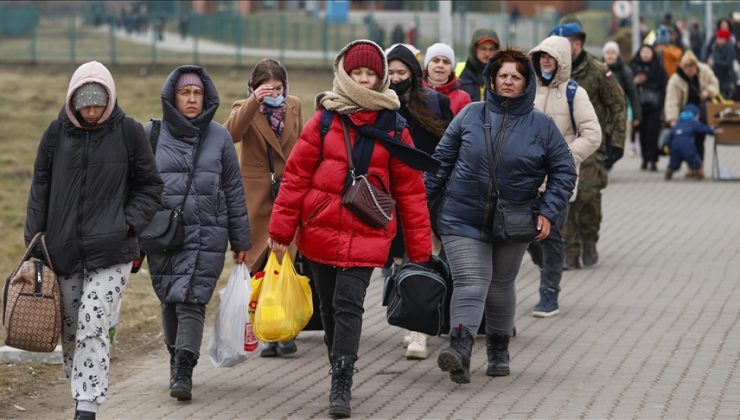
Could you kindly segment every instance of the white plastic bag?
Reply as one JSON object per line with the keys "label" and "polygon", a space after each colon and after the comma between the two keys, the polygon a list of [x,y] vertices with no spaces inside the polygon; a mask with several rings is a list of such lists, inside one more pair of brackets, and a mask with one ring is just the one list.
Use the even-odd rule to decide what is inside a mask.
{"label": "white plastic bag", "polygon": [[221,299],[218,312],[215,319],[215,325],[209,340],[208,353],[210,359],[215,367],[230,367],[242,362],[253,352],[256,347],[250,352],[245,351],[245,331],[250,334],[248,308],[251,289],[249,272],[246,264],[237,264],[231,274],[226,287],[219,292]]}

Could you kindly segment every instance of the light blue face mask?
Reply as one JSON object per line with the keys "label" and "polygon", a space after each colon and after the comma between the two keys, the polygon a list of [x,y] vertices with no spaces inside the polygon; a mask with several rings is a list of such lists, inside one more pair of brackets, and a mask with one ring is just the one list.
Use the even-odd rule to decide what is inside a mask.
{"label": "light blue face mask", "polygon": [[554,72],[546,72],[542,71],[542,78],[546,80],[550,80],[553,78],[554,74]]}
{"label": "light blue face mask", "polygon": [[284,96],[280,95],[281,96],[275,97],[268,96],[263,98],[262,102],[267,106],[274,107],[278,107],[282,105],[284,101]]}

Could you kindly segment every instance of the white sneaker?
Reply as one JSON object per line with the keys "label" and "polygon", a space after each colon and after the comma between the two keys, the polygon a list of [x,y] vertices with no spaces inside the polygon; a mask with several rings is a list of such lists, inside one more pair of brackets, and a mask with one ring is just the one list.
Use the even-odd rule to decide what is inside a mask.
{"label": "white sneaker", "polygon": [[412,335],[411,337],[412,332],[410,330],[406,330],[402,341],[403,348],[407,348],[412,339]]}
{"label": "white sneaker", "polygon": [[426,359],[428,355],[427,347],[426,342],[427,337],[425,334],[418,332],[410,332],[411,340],[407,348],[405,355],[406,359]]}

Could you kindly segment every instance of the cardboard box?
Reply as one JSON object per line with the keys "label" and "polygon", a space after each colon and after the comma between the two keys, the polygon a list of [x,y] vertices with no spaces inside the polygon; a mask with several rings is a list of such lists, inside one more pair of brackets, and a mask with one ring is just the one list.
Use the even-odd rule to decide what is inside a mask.
{"label": "cardboard box", "polygon": [[740,103],[737,102],[733,104],[707,104],[707,116],[708,124],[715,128],[715,141],[719,144],[736,144],[740,145]]}

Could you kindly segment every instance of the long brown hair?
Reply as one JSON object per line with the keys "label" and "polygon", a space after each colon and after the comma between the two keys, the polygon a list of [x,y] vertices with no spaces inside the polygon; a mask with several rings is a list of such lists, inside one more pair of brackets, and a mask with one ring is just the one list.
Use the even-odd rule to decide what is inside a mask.
{"label": "long brown hair", "polygon": [[[434,114],[429,108],[426,95],[435,95],[436,92],[423,89],[419,84],[414,83],[409,90],[409,100],[407,107],[409,114],[428,132],[435,136],[440,137],[444,134],[446,127],[440,117]],[[436,97],[431,100],[438,100]]]}

